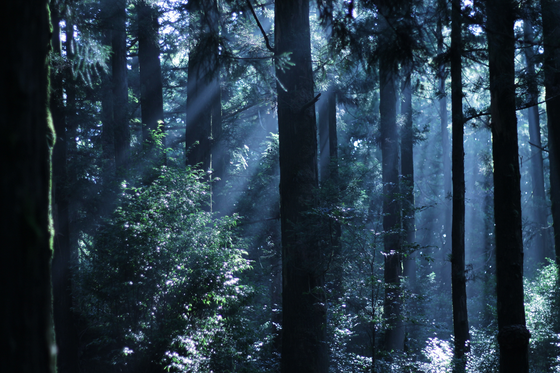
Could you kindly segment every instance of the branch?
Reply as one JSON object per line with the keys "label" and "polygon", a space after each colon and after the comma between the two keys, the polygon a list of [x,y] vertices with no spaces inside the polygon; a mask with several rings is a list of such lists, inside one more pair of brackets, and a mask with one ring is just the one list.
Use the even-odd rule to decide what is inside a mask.
{"label": "branch", "polygon": [[224,121],[237,115],[244,111],[245,111],[257,105],[259,103],[254,103],[252,104],[246,105],[246,106],[234,111],[234,112],[227,114],[223,115],[222,117],[222,121]]}
{"label": "branch", "polygon": [[548,150],[543,147],[533,143],[529,141],[529,143],[530,145],[535,147],[539,149],[544,152],[549,152]]}
{"label": "branch", "polygon": [[261,60],[270,59],[274,58],[274,56],[262,57],[238,57],[232,56],[229,58],[240,60]]}
{"label": "branch", "polygon": [[480,112],[476,114],[469,117],[464,118],[463,122],[465,123],[473,119],[476,119],[483,116],[487,116],[491,114],[488,112]]}
{"label": "branch", "polygon": [[300,112],[303,112],[308,108],[315,104],[319,99],[321,95],[321,93],[318,94],[318,95],[309,102],[304,105],[301,109]]}
{"label": "branch", "polygon": [[280,219],[280,215],[278,213],[278,216],[270,218],[261,219],[261,220],[250,221],[246,221],[246,222],[241,220],[238,224],[239,225],[246,225],[255,224],[263,222],[275,220],[279,220]]}
{"label": "branch", "polygon": [[276,53],[274,48],[270,46],[269,40],[264,29],[263,28],[258,18],[250,1],[251,0],[247,0],[247,3],[250,9],[252,14],[256,21],[261,32],[262,33],[266,43],[266,47],[273,53]]}
{"label": "branch", "polygon": [[[535,103],[528,103],[520,107],[516,108],[516,111],[518,111],[530,108],[530,107],[537,106],[546,102],[558,96],[554,96],[546,99],[542,101]],[[490,115],[490,113],[488,112],[481,112],[466,118],[464,118],[464,123],[465,123],[473,119],[480,118],[478,117]],[[545,149],[540,149],[543,150]]]}

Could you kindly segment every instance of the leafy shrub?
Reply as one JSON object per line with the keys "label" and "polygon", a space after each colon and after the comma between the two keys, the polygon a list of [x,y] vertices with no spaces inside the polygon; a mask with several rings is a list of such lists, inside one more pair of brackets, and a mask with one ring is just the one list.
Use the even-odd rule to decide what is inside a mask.
{"label": "leafy shrub", "polygon": [[[90,354],[111,364],[131,370],[140,365],[162,366],[164,359],[169,367],[183,371],[197,371],[204,368],[211,361],[211,351],[207,350],[224,324],[226,316],[251,290],[242,285],[236,275],[249,267],[240,243],[233,233],[236,222],[233,218],[212,219],[211,214],[202,209],[203,201],[208,199],[208,188],[201,180],[201,174],[188,170],[184,172],[163,168],[160,175],[149,186],[124,188],[117,207],[111,217],[99,228],[98,233],[81,255],[79,284],[78,311],[87,324]],[[189,361],[190,369],[184,369],[181,361]]]}
{"label": "leafy shrub", "polygon": [[557,305],[555,305],[555,300],[558,295],[557,289],[558,283],[558,269],[556,265],[553,261],[549,259],[549,264],[538,271],[536,278],[530,283],[526,278],[524,283],[525,297],[525,306],[527,327],[531,333],[530,346],[530,363],[531,371],[538,372],[556,371],[560,370],[557,359],[560,352],[558,348],[559,337],[554,331],[558,326],[558,322]]}
{"label": "leafy shrub", "polygon": [[467,355],[466,371],[470,373],[497,373],[499,370],[498,348],[496,334],[497,336],[497,331],[495,325],[491,325],[488,329],[484,329],[480,330],[471,326],[470,333],[471,340],[470,343],[470,351]]}
{"label": "leafy shrub", "polygon": [[428,339],[426,347],[422,351],[428,362],[422,363],[419,366],[422,371],[428,373],[445,373],[452,372],[453,351],[452,342],[434,337]]}

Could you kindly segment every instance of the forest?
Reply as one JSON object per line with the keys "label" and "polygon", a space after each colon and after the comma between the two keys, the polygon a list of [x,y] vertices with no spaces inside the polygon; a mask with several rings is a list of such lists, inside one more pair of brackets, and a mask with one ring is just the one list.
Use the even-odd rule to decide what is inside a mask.
{"label": "forest", "polygon": [[1,192],[0,235],[4,238],[0,274],[0,372],[114,373],[261,372],[304,373],[351,372],[560,373],[560,9],[558,0],[28,0],[7,2],[1,20],[5,53],[0,64]]}

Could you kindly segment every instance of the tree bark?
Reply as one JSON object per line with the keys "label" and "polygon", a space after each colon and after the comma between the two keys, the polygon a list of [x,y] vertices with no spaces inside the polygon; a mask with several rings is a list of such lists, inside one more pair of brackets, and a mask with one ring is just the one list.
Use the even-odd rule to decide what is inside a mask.
{"label": "tree bark", "polygon": [[552,207],[552,213],[554,233],[554,244],[556,257],[556,261],[560,266],[560,28],[558,28],[558,21],[560,18],[560,1],[554,0],[541,0],[542,18],[543,24],[544,62],[546,99],[548,138],[548,144],[550,168],[550,188]]}
{"label": "tree bark", "polygon": [[130,135],[128,105],[128,80],[126,34],[126,0],[116,0],[111,3],[112,7],[111,19],[112,27],[112,56],[111,60],[112,64],[113,100],[113,114],[116,168],[118,173],[122,173],[127,170],[130,153]]}
{"label": "tree bark", "polygon": [[[58,354],[57,363],[57,371],[62,373],[79,371],[79,349],[78,336],[73,312],[72,275],[73,260],[70,240],[69,217],[69,206],[67,164],[66,109],[64,105],[63,86],[63,77],[69,70],[65,69],[52,74],[52,87],[50,104],[53,122],[57,138],[53,151],[53,208],[55,235],[54,240],[54,254],[52,262],[53,302],[54,321]],[[59,10],[54,5],[51,9],[51,15],[53,28],[52,43],[54,53],[61,56],[60,21]]]}
{"label": "tree bark", "polygon": [[330,172],[329,167],[330,169],[329,132],[329,125],[328,104],[325,102],[321,102],[318,104],[319,110],[319,121],[318,119],[319,127],[318,131],[319,139],[319,173],[321,185],[325,183],[329,180]]}
{"label": "tree bark", "polygon": [[[441,252],[439,260],[444,264],[441,271],[442,275],[442,280],[440,286],[445,292],[449,291],[450,281],[450,272],[447,265],[448,258],[452,250],[452,203],[451,194],[452,196],[451,151],[449,141],[447,99],[445,83],[447,77],[446,62],[442,57],[439,63],[437,76],[438,78],[438,92],[440,96],[439,102],[439,106],[442,152],[443,199],[442,200],[444,212],[442,231],[442,239]],[[443,28],[444,24],[448,24],[448,15],[447,2],[444,0],[438,0],[439,15],[437,21],[437,40],[438,56],[443,57],[444,53],[444,43]]]}
{"label": "tree bark", "polygon": [[497,307],[498,325],[498,340],[500,352],[500,372],[528,372],[528,348],[530,335],[525,325],[524,297],[523,292],[523,251],[521,217],[520,176],[518,157],[517,120],[515,109],[515,74],[514,63],[515,41],[513,28],[515,16],[514,5],[511,0],[487,0],[487,31],[489,58],[492,130],[493,142],[494,184],[494,205],[496,248]]}
{"label": "tree bark", "polygon": [[[318,105],[320,109],[319,118],[319,143],[320,167],[319,174],[321,182],[332,181],[336,181],[336,177],[338,173],[337,156],[338,158],[337,150],[338,146],[337,139],[336,106],[336,88],[333,82],[329,82],[328,88],[324,94],[323,102]],[[327,43],[330,43],[333,31],[333,0],[326,0],[323,5],[322,27]],[[330,75],[327,79],[331,80]]]}
{"label": "tree bark", "polygon": [[326,341],[326,298],[324,288],[325,263],[314,228],[319,224],[319,218],[310,213],[315,204],[313,193],[318,186],[317,143],[317,131],[315,117],[309,17],[309,0],[282,0],[275,3],[275,43],[277,56],[291,52],[290,58],[295,65],[285,69],[276,68],[278,100],[281,216],[283,283],[283,323],[281,372],[286,373],[326,373],[328,369],[328,349]]}
{"label": "tree bark", "polygon": [[[416,287],[416,253],[415,210],[414,187],[414,165],[413,152],[414,138],[413,121],[412,98],[412,60],[403,63],[404,77],[404,88],[402,94],[402,99],[401,112],[404,117],[404,124],[401,131],[401,189],[403,196],[403,236],[405,240],[403,244],[403,252],[407,253],[404,263],[404,274],[407,278],[409,290],[415,291]],[[411,14],[407,11],[407,18],[411,18]]]}
{"label": "tree bark", "polygon": [[198,13],[201,22],[198,26],[200,35],[199,41],[189,55],[187,90],[187,112],[186,131],[187,165],[194,166],[198,165],[204,170],[209,170],[211,166],[212,131],[214,126],[220,124],[221,118],[214,118],[216,102],[220,101],[219,79],[217,72],[218,43],[216,39],[218,34],[217,6],[214,0],[205,0],[193,5],[189,9],[192,14]]}
{"label": "tree bark", "polygon": [[[114,106],[112,90],[112,77],[110,72],[103,72],[101,77],[102,83],[102,96],[101,100],[102,104],[102,111],[101,115],[102,125],[102,135],[101,133],[103,167],[102,168],[104,184],[107,184],[115,175],[115,149],[114,126],[114,121],[113,114]],[[111,46],[112,32],[109,25],[105,24],[102,32],[103,32],[102,42],[104,46]]]}
{"label": "tree bark", "polygon": [[387,329],[385,333],[385,347],[387,351],[398,350],[404,350],[404,327],[402,319],[402,300],[400,279],[402,275],[402,255],[400,234],[401,222],[399,198],[397,196],[399,192],[399,141],[396,118],[396,81],[398,73],[398,64],[391,50],[395,36],[394,26],[391,22],[396,13],[394,8],[387,4],[379,4],[378,8],[380,13],[379,67],[380,85],[380,137],[382,156],[383,207],[384,253],[384,273],[385,287],[384,310],[387,323]]}
{"label": "tree bark", "polygon": [[49,12],[46,0],[4,2],[0,25],[2,33],[11,36],[4,41],[3,49],[5,53],[0,70],[0,127],[3,133],[0,143],[1,153],[0,172],[3,179],[0,189],[2,212],[0,219],[0,232],[3,238],[0,277],[0,298],[2,302],[0,313],[0,372],[55,372],[55,350],[52,314],[51,277],[50,267],[52,252],[51,181],[51,152],[55,137],[48,109],[48,69],[47,56],[51,40]]}
{"label": "tree bark", "polygon": [[532,105],[527,109],[528,113],[529,131],[531,147],[531,168],[532,184],[533,220],[537,225],[537,232],[534,239],[532,247],[532,256],[535,261],[536,268],[542,267],[546,262],[545,258],[552,255],[547,227],[547,209],[544,182],[543,163],[540,127],[538,100],[539,93],[535,70],[535,62],[533,46],[534,41],[532,25],[528,18],[523,21],[524,31],[524,40],[526,44],[524,49],[526,60],[529,100],[527,105]]}
{"label": "tree bark", "polygon": [[[206,0],[191,4],[188,10],[193,14],[198,13],[201,24],[197,25],[199,34],[199,41],[189,55],[187,88],[186,117],[186,163],[193,167],[197,166],[206,171],[213,170],[209,175],[209,180],[223,179],[225,168],[225,149],[220,144],[222,130],[221,109],[221,96],[218,57],[219,14],[216,0]],[[212,210],[212,196],[218,196],[220,183],[213,183],[211,200],[209,202]],[[221,209],[221,203],[217,202],[216,209]]]}
{"label": "tree bark", "polygon": [[141,100],[142,130],[143,141],[147,144],[149,153],[153,152],[154,143],[151,132],[158,130],[158,122],[164,120],[163,111],[163,92],[161,72],[161,67],[159,57],[160,52],[159,45],[159,34],[158,9],[144,0],[137,3],[138,21],[138,35],[139,49],[138,53],[140,72]]}
{"label": "tree bark", "polygon": [[467,305],[465,262],[465,183],[464,160],[464,126],[462,102],[463,93],[462,82],[462,65],[461,61],[462,47],[462,35],[461,4],[460,0],[452,0],[452,23],[450,56],[451,60],[452,98],[452,170],[453,192],[452,235],[452,259],[451,259],[453,319],[455,341],[454,352],[455,363],[454,372],[464,372],[466,363],[465,354],[468,350],[469,331]]}
{"label": "tree bark", "polygon": [[[336,112],[337,108],[336,87],[332,81],[332,77],[328,74],[329,84],[327,90],[323,94],[322,99],[318,104],[319,112],[319,178],[321,186],[325,191],[324,195],[328,194],[329,203],[335,203],[339,197],[338,162],[338,145]],[[340,247],[341,227],[339,223],[333,219],[327,218],[325,224],[325,241],[328,242],[326,249],[334,255],[330,266],[332,275],[332,300],[337,301],[343,294],[343,272],[341,264],[338,259],[340,255]],[[333,13],[333,4],[332,0],[327,0],[324,4],[323,13],[323,31],[328,45],[332,37]]]}

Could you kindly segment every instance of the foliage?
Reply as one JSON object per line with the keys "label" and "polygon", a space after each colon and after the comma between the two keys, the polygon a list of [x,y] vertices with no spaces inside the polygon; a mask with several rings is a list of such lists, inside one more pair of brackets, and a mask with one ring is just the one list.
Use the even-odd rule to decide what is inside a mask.
{"label": "foliage", "polygon": [[443,340],[436,337],[428,339],[426,346],[422,351],[425,357],[429,361],[426,363],[421,363],[420,368],[423,372],[438,373],[450,373],[452,370],[453,350],[451,341]]}
{"label": "foliage", "polygon": [[560,364],[556,357],[560,354],[559,346],[560,338],[556,332],[558,325],[558,306],[557,302],[558,294],[558,267],[553,261],[549,259],[549,264],[538,271],[536,278],[532,281],[525,279],[524,285],[525,293],[525,304],[527,327],[531,334],[530,345],[530,361],[531,371],[535,372],[556,371],[560,370]]}
{"label": "foliage", "polygon": [[467,362],[466,366],[467,372],[478,373],[496,373],[499,371],[498,358],[498,346],[496,337],[497,333],[496,326],[493,325],[488,328],[479,330],[473,327],[470,330],[471,341],[470,342],[470,351],[467,356]]}
{"label": "foliage", "polygon": [[235,218],[211,219],[210,213],[201,210],[209,188],[200,181],[201,173],[189,170],[179,171],[162,167],[160,176],[150,185],[142,187],[123,186],[117,207],[111,217],[102,224],[92,242],[84,251],[80,259],[78,311],[88,325],[91,340],[87,354],[100,354],[103,350],[108,363],[123,365],[144,362],[160,364],[165,355],[178,356],[195,360],[204,366],[211,357],[206,347],[212,343],[226,317],[251,290],[240,283],[237,274],[249,267],[241,243],[234,233],[236,222]]}
{"label": "foliage", "polygon": [[368,372],[371,368],[372,358],[361,355],[353,351],[349,345],[352,343],[352,338],[356,333],[355,329],[359,324],[357,315],[353,314],[347,310],[345,304],[333,304],[328,311],[330,312],[329,319],[330,319],[329,328],[331,358],[330,369],[331,372]]}

